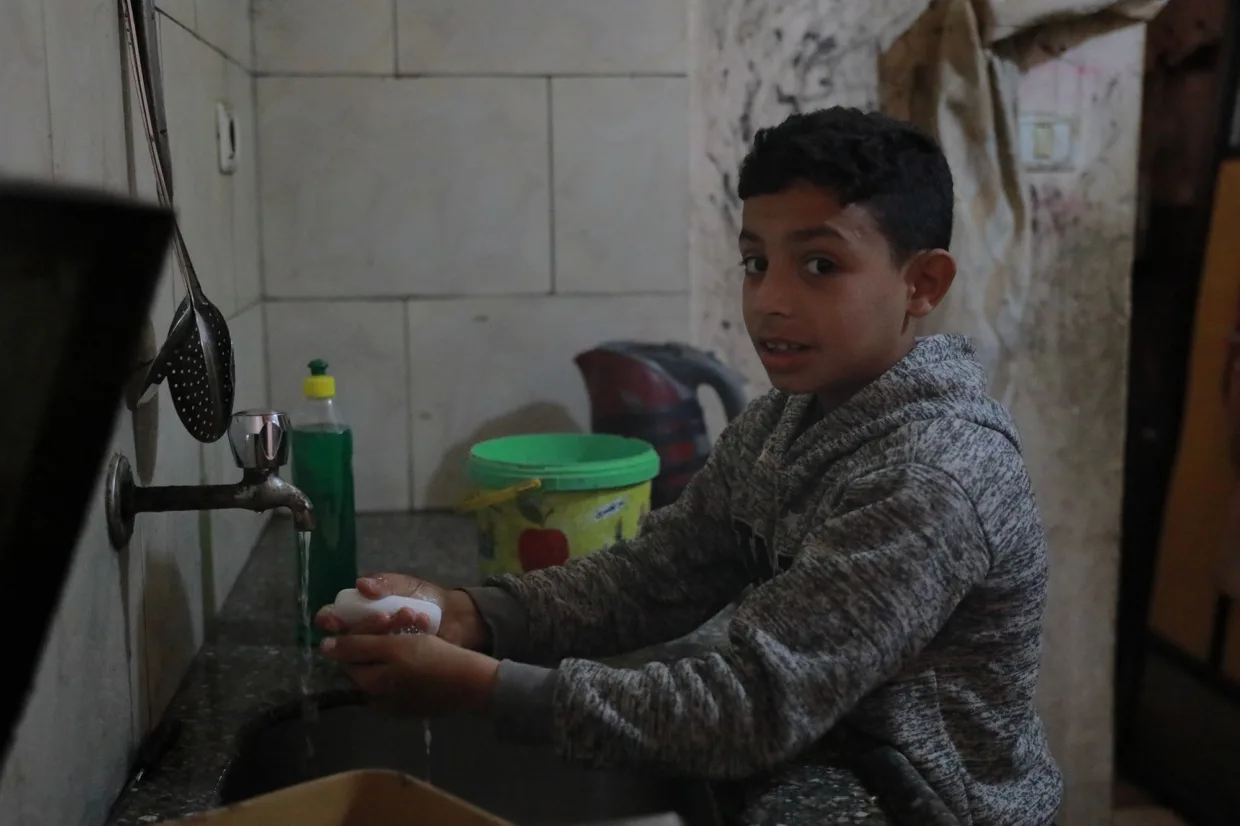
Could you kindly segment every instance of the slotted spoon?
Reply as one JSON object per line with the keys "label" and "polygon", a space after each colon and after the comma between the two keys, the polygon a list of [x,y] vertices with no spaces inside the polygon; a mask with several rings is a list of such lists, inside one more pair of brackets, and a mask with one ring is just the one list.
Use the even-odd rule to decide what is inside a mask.
{"label": "slotted spoon", "polygon": [[[159,384],[166,380],[178,416],[189,433],[197,440],[207,443],[217,441],[227,431],[235,397],[235,365],[230,335],[224,314],[206,298],[199,281],[178,222],[174,234],[174,254],[186,288],[186,294],[176,311],[165,343],[148,369],[141,397],[144,401],[156,392]],[[159,202],[165,206],[172,206],[171,172],[164,113],[153,82],[155,62],[153,58],[151,16],[138,14],[138,0],[122,0],[130,63],[137,87],[140,109],[155,176]]]}

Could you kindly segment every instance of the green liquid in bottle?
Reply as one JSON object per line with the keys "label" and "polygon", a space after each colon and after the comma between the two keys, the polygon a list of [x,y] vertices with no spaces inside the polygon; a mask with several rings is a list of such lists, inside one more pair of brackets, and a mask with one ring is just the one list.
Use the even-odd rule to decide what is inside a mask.
{"label": "green liquid in bottle", "polygon": [[292,482],[309,497],[313,507],[314,529],[310,538],[308,578],[302,568],[301,553],[297,554],[297,583],[305,583],[311,626],[308,630],[303,622],[298,621],[298,642],[305,645],[308,631],[310,643],[317,644],[324,635],[313,624],[313,617],[322,607],[333,603],[339,590],[354,587],[357,580],[356,529],[352,465],[353,443],[351,429],[339,425],[321,424],[292,430]]}

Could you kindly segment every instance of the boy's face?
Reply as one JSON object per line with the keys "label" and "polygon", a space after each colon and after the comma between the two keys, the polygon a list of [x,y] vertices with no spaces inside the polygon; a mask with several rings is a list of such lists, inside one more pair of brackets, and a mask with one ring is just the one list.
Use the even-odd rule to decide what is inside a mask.
{"label": "boy's face", "polygon": [[891,367],[910,350],[914,341],[909,319],[926,315],[941,299],[955,274],[954,260],[942,249],[919,253],[903,264],[897,264],[877,223],[865,208],[854,204],[844,207],[827,191],[808,184],[797,184],[777,194],[752,197],[745,201],[739,245],[744,267],[743,314],[747,330],[774,387],[790,394],[816,393],[828,407],[838,404]]}

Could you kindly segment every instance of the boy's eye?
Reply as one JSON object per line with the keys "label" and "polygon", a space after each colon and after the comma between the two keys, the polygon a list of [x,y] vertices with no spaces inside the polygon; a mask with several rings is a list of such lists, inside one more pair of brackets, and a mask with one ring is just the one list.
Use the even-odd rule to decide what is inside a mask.
{"label": "boy's eye", "polygon": [[764,274],[767,270],[769,265],[768,261],[764,257],[756,256],[746,256],[742,258],[741,265],[746,275],[755,275]]}
{"label": "boy's eye", "polygon": [[812,275],[821,276],[830,274],[836,270],[836,266],[834,262],[825,258],[816,257],[808,260],[805,264],[806,271]]}

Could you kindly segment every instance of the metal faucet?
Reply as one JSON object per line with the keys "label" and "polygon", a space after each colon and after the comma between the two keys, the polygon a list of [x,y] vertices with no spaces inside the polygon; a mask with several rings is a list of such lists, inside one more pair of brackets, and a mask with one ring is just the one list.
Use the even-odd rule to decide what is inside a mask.
{"label": "metal faucet", "polygon": [[242,471],[242,481],[228,485],[170,486],[140,486],[135,484],[129,462],[120,452],[113,456],[107,472],[105,488],[105,507],[109,537],[113,547],[119,550],[127,544],[132,535],[135,515],[141,513],[230,509],[243,509],[259,512],[281,507],[290,510],[297,531],[311,530],[314,525],[312,506],[308,497],[296,487],[280,478],[277,471],[288,462],[288,432],[291,424],[284,413],[272,411],[244,411],[233,415],[228,431],[229,442],[236,464]]}

